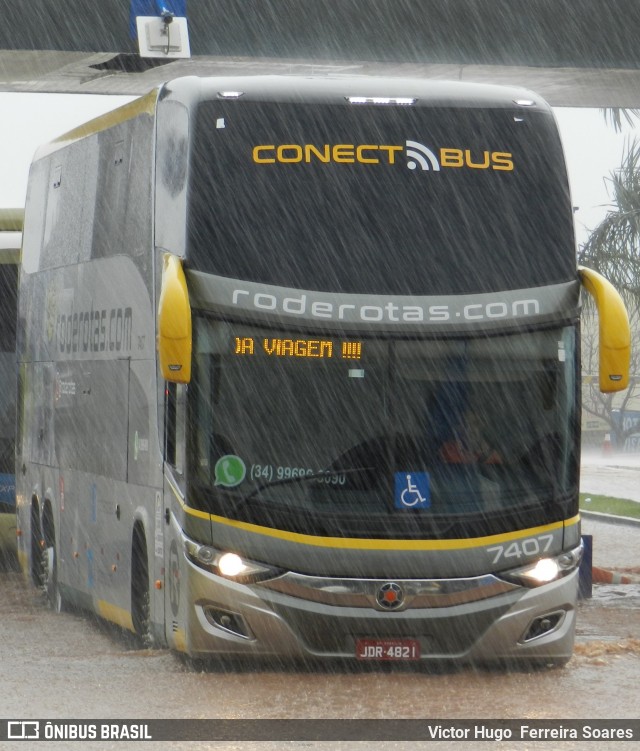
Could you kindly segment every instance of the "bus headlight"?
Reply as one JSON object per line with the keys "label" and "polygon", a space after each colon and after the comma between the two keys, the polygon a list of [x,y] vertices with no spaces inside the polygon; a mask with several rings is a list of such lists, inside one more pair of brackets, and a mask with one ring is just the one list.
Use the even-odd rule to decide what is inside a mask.
{"label": "bus headlight", "polygon": [[280,569],[244,558],[234,552],[227,551],[223,552],[216,549],[211,546],[198,543],[189,539],[185,539],[185,549],[188,559],[199,567],[219,576],[243,583],[250,583],[275,577],[282,573]]}
{"label": "bus headlight", "polygon": [[543,558],[522,567],[497,574],[501,578],[529,587],[536,587],[563,577],[575,570],[579,566],[583,552],[583,545],[581,541],[579,546],[569,551],[564,552],[557,556]]}
{"label": "bus headlight", "polygon": [[217,563],[218,569],[223,576],[234,578],[242,574],[246,571],[247,566],[240,556],[235,553],[227,552],[219,556]]}

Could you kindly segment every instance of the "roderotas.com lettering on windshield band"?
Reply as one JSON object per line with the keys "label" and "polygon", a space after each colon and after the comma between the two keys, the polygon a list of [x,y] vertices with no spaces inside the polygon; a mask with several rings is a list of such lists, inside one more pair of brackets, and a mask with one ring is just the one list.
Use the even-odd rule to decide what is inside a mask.
{"label": "roderotas.com lettering on windshield band", "polygon": [[131,307],[91,310],[58,315],[56,319],[56,345],[60,353],[103,352],[127,352],[131,350],[133,316]]}
{"label": "roderotas.com lettering on windshield band", "polygon": [[393,299],[379,300],[378,304],[316,299],[306,294],[283,295],[271,292],[235,288],[232,293],[232,305],[240,308],[285,315],[346,322],[353,321],[368,323],[448,323],[508,319],[540,315],[541,305],[537,298],[510,299],[484,299],[480,302],[467,299],[456,304],[408,304]]}

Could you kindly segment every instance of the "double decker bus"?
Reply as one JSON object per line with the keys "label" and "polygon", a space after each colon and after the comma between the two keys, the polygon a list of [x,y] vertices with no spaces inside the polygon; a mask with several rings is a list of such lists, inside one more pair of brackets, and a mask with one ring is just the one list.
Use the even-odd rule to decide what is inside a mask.
{"label": "double decker bus", "polygon": [[20,253],[22,221],[22,210],[14,209],[0,209],[0,563],[15,565],[16,532],[15,476],[14,472],[15,462],[16,344],[17,290],[18,269]]}
{"label": "double decker bus", "polygon": [[576,267],[572,212],[561,142],[551,110],[537,95],[520,89],[396,78],[315,78],[266,76],[177,80],[40,148],[31,167],[26,209],[19,300],[18,539],[22,568],[47,594],[53,607],[80,606],[139,634],[144,643],[165,645],[196,658],[218,655],[323,659],[563,663],[572,653],[581,544],[578,504],[579,454],[579,327],[581,286],[586,285],[600,304],[601,386],[608,391],[626,387],[630,336],[626,312],[617,292],[595,272]]}

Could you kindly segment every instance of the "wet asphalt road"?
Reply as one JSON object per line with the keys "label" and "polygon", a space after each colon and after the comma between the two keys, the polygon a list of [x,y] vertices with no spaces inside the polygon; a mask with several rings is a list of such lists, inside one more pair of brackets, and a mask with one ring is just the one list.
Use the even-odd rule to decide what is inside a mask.
{"label": "wet asphalt road", "polygon": [[585,515],[582,519],[581,527],[583,535],[592,535],[593,557],[593,565],[608,570],[637,570],[640,575],[640,525],[633,525],[611,521],[603,521],[595,517]]}
{"label": "wet asphalt road", "polygon": [[[26,586],[20,573],[0,573],[0,677],[4,718],[165,719],[232,718],[325,718],[332,723],[344,718],[569,718],[637,718],[640,681],[640,585],[595,586],[593,599],[579,603],[576,654],[564,669],[535,672],[504,673],[469,669],[440,673],[421,670],[383,669],[376,672],[343,668],[301,669],[280,665],[235,669],[215,665],[199,672],[166,650],[139,651],[127,636],[82,614],[49,612],[35,590]],[[128,749],[198,751],[209,749],[271,751],[276,748],[363,749],[362,744],[305,742],[284,744],[228,741],[211,744],[199,741],[171,743],[99,742],[30,744],[35,749]],[[640,529],[589,521],[587,527],[594,536],[594,553],[624,548],[640,549]],[[438,742],[437,748],[476,748],[487,750],[493,744]],[[375,749],[414,749],[424,744],[374,743]],[[594,743],[564,742],[552,748],[594,750]],[[26,751],[27,744],[9,743],[5,748]],[[532,748],[532,744],[516,744],[513,748]],[[631,751],[633,742],[618,746]],[[552,751],[547,743],[539,747]]]}
{"label": "wet asphalt road", "polygon": [[[418,669],[383,669],[376,671],[341,668],[302,669],[281,665],[235,668],[214,665],[200,671],[166,650],[141,650],[123,633],[80,613],[50,613],[38,593],[26,585],[20,573],[0,571],[0,680],[3,718],[74,719],[239,719],[326,719],[331,725],[343,719],[512,718],[516,719],[633,718],[640,717],[640,585],[594,585],[593,598],[579,602],[575,655],[564,669],[508,673],[466,669],[441,673]],[[220,742],[89,742],[5,743],[6,751],[81,749],[171,751],[236,751],[271,751],[297,748],[344,751],[432,748],[435,742],[322,743],[306,741],[285,743],[228,741]],[[593,536],[593,562],[596,566],[625,569],[640,567],[640,527],[585,518],[582,531]],[[438,749],[542,749],[549,750],[639,749],[640,742],[610,742],[502,743],[441,741],[435,744]]]}
{"label": "wet asphalt road", "polygon": [[603,454],[601,451],[583,454],[581,469],[580,485],[581,492],[606,495],[640,502],[640,455],[626,454]]}

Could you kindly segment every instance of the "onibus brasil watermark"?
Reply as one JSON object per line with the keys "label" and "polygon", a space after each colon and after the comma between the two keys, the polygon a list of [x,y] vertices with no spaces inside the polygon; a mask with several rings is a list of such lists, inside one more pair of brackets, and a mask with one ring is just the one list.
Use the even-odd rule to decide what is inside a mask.
{"label": "onibus brasil watermark", "polygon": [[640,719],[582,720],[547,719],[543,720],[510,719],[476,720],[434,720],[396,719],[392,722],[380,719],[299,719],[265,720],[255,719],[235,720],[214,718],[205,720],[170,719],[134,720],[59,720],[41,719],[3,720],[0,724],[0,741],[25,741],[31,747],[34,742],[61,741],[232,741],[444,741],[475,742],[532,741],[640,741]]}

